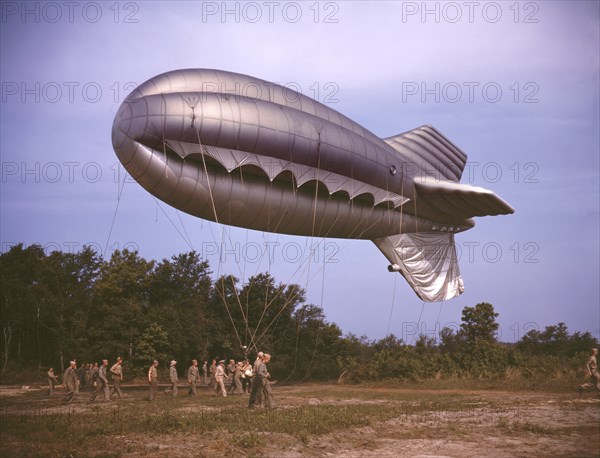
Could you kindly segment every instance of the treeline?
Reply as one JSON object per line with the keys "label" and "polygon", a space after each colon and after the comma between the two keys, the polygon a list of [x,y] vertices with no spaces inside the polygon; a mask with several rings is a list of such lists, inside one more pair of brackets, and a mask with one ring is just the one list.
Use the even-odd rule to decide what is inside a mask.
{"label": "treeline", "polygon": [[344,340],[338,327],[326,321],[321,308],[305,303],[305,291],[297,285],[277,283],[268,273],[257,274],[242,284],[234,276],[223,276],[212,281],[209,265],[194,252],[184,253],[158,262],[142,258],[137,252],[115,250],[109,260],[102,260],[89,246],[77,253],[53,252],[47,255],[40,245],[16,245],[0,256],[2,332],[1,350],[3,379],[8,379],[7,374],[28,368],[46,368],[50,366],[63,370],[73,358],[82,363],[123,356],[127,375],[138,375],[156,358],[164,369],[170,359],[177,359],[184,368],[192,358],[209,361],[214,358],[241,359],[246,351],[255,357],[257,349],[273,353],[272,372],[289,379],[334,378],[337,374],[334,357],[344,353]]}
{"label": "treeline", "polygon": [[587,351],[598,343],[589,332],[570,334],[563,323],[526,334],[515,346],[496,342],[497,316],[491,304],[483,303],[464,308],[460,330],[443,329],[439,339],[420,335],[415,345],[409,345],[392,335],[377,341],[342,333],[338,326],[326,321],[322,308],[306,303],[304,290],[299,285],[278,283],[267,273],[258,274],[243,283],[233,276],[221,276],[213,281],[209,264],[192,251],[159,261],[148,261],[135,252],[117,250],[106,261],[88,246],[78,253],[53,252],[47,255],[40,245],[17,245],[0,255],[1,345],[2,381],[9,382],[52,366],[62,371],[73,357],[82,363],[121,356],[125,359],[125,374],[130,377],[140,375],[154,358],[165,368],[169,359],[177,359],[184,368],[192,358],[209,361],[216,358],[241,360],[247,352],[253,357],[258,349],[274,354],[269,370],[280,380],[343,379],[356,382],[389,379],[419,380],[444,377],[505,377],[513,373],[523,377],[554,377],[584,364]]}
{"label": "treeline", "polygon": [[[421,334],[414,345],[407,345],[401,340],[392,335],[375,342],[360,342],[357,346],[363,350],[360,355],[347,357],[339,361],[339,366],[345,369],[342,378],[357,382],[387,379],[415,381],[430,379],[452,379],[523,380],[546,386],[567,386],[585,375],[583,369],[592,348],[598,346],[598,341],[589,332],[569,334],[565,323],[546,327],[544,331],[531,330],[516,344],[501,343],[495,340],[499,325],[496,321],[497,315],[490,303],[480,303],[473,307],[465,307],[462,312],[462,322],[457,332],[450,328],[443,328],[438,339]],[[561,378],[566,382],[561,384]]]}

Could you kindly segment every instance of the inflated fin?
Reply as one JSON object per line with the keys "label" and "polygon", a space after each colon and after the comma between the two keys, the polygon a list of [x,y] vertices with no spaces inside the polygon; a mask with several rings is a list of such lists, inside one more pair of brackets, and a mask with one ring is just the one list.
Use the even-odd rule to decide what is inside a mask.
{"label": "inflated fin", "polygon": [[477,216],[489,216],[510,214],[514,213],[514,209],[503,200],[491,191],[477,186],[437,180],[431,178],[423,179],[417,178],[414,182],[416,193],[416,214],[421,217],[442,222],[454,222]]}
{"label": "inflated fin", "polygon": [[431,175],[438,178],[457,182],[460,181],[467,159],[467,155],[432,126],[426,125],[412,130],[383,140],[400,153],[404,160],[403,165],[405,174],[415,176]]}
{"label": "inflated fin", "polygon": [[420,299],[427,302],[443,301],[459,295],[464,291],[464,287],[458,264],[453,234],[428,234],[403,234],[375,239],[373,241],[391,263],[387,270],[400,272]]}

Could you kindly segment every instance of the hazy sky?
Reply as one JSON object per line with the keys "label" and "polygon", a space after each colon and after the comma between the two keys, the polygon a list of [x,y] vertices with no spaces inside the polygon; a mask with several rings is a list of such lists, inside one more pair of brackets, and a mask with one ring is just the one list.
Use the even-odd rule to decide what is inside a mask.
{"label": "hazy sky", "polygon": [[[136,248],[145,258],[162,259],[194,248],[209,260],[214,274],[230,273],[242,279],[267,270],[279,281],[306,287],[309,301],[323,307],[327,317],[345,331],[380,339],[389,331],[411,343],[420,317],[419,332],[431,333],[460,322],[462,307],[490,301],[500,314],[501,340],[513,342],[529,330],[565,321],[571,331],[589,331],[600,337],[599,258],[599,22],[599,2],[261,2],[2,2],[1,33],[1,250],[20,242],[69,251],[90,243],[99,249]],[[131,179],[125,179],[112,148],[110,134],[114,116],[122,100],[135,86],[160,73],[179,68],[214,68],[242,73],[291,86],[341,112],[383,138],[431,123],[470,156],[462,181],[491,189],[517,209],[515,215],[479,218],[474,229],[456,236],[466,293],[443,304],[423,304],[399,275],[387,273],[387,260],[370,241],[322,240],[255,232],[211,223],[183,214],[157,201]]]}

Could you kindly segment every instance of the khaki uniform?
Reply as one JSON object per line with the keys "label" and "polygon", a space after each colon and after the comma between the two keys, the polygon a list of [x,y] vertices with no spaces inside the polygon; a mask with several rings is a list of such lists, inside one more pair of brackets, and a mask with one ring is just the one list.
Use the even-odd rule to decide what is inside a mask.
{"label": "khaki uniform", "polygon": [[211,365],[209,369],[210,380],[209,381],[208,388],[213,388],[215,383],[215,376],[217,368],[217,365],[215,364],[213,365]]}
{"label": "khaki uniform", "polygon": [[203,378],[204,385],[205,384],[207,384],[208,375],[208,371],[207,362],[204,362],[202,366]]}
{"label": "khaki uniform", "polygon": [[107,367],[103,365],[98,368],[93,368],[93,375],[92,377],[96,384],[95,390],[90,398],[90,402],[94,401],[100,392],[100,391],[104,391],[104,401],[110,401],[110,396],[109,385],[107,375]]}
{"label": "khaki uniform", "polygon": [[252,367],[247,361],[242,367],[242,380],[243,392],[246,393],[246,392],[250,393],[252,381],[253,372],[252,371]]}
{"label": "khaki uniform", "polygon": [[77,374],[77,370],[70,366],[65,370],[63,377],[63,383],[67,389],[67,393],[64,400],[66,404],[72,402],[77,386],[78,379]]}
{"label": "khaki uniform", "polygon": [[86,369],[85,365],[83,365],[78,369],[79,389],[82,390],[86,387]]}
{"label": "khaki uniform", "polygon": [[157,370],[154,364],[150,366],[148,373],[148,377],[150,393],[150,401],[154,401],[156,399],[156,395],[158,387],[157,374]]}
{"label": "khaki uniform", "polygon": [[119,363],[115,363],[111,368],[110,371],[112,375],[113,383],[113,387],[110,393],[111,397],[115,392],[119,396],[117,397],[122,398],[123,394],[121,390],[121,383],[123,378],[123,374],[122,367]]}
{"label": "khaki uniform", "polygon": [[[273,408],[275,405],[272,395],[271,387],[268,378],[269,376],[266,364],[262,360],[259,365],[254,379],[253,384],[249,407],[260,405],[260,400],[258,400],[258,395],[259,389],[264,401],[267,408]],[[254,396],[254,403],[253,400],[253,394]],[[256,392],[255,389],[255,384],[256,386]]]}
{"label": "khaki uniform", "polygon": [[238,394],[242,394],[242,376],[243,372],[242,367],[241,365],[236,365],[232,375],[233,379],[229,390],[229,394],[234,394],[238,391]]}
{"label": "khaki uniform", "polygon": [[176,366],[171,366],[169,372],[171,386],[164,391],[166,395],[167,394],[172,393],[173,396],[177,396],[178,390],[177,383],[178,385],[178,376],[176,368]]}
{"label": "khaki uniform", "polygon": [[55,375],[53,370],[50,370],[47,372],[49,389],[48,394],[52,396],[54,389],[55,385],[58,381],[56,375]]}
{"label": "khaki uniform", "polygon": [[224,365],[219,364],[216,368],[215,376],[216,390],[216,395],[218,395],[220,391],[221,392],[223,397],[227,397],[227,393],[225,389],[224,382],[225,376],[226,378],[225,370],[223,366]]}
{"label": "khaki uniform", "polygon": [[[91,390],[92,389],[95,388],[93,384],[95,380],[94,379],[94,374],[96,373],[95,369],[99,369],[91,365],[90,366],[86,368],[86,375],[85,373],[86,381],[86,386],[89,386]],[[97,379],[97,374],[96,377]]]}
{"label": "khaki uniform", "polygon": [[191,365],[188,370],[187,376],[190,387],[188,394],[190,396],[197,396],[197,385],[196,387],[199,377],[199,371],[197,366]]}
{"label": "khaki uniform", "polygon": [[597,357],[593,353],[589,358],[587,364],[587,369],[591,375],[592,381],[584,383],[580,387],[581,390],[591,387],[595,386],[600,392],[600,374],[598,370]]}
{"label": "khaki uniform", "polygon": [[262,380],[258,376],[258,370],[263,360],[257,357],[252,367],[254,376],[251,380],[251,388],[250,395],[249,406],[258,406],[262,404],[262,397],[263,387]]}

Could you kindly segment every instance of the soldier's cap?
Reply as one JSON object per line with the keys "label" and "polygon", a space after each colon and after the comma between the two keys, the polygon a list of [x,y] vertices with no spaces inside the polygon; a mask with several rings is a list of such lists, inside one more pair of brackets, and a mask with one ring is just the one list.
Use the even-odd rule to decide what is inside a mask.
{"label": "soldier's cap", "polygon": [[171,366],[176,365],[177,362],[174,360],[173,359],[170,363]]}
{"label": "soldier's cap", "polygon": [[72,360],[71,362],[70,360],[70,365],[72,365],[76,364],[76,360]]}
{"label": "soldier's cap", "polygon": [[220,359],[219,364],[224,364],[225,362],[225,360],[221,360]]}

